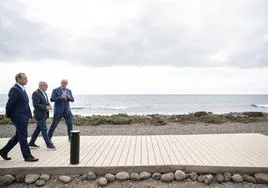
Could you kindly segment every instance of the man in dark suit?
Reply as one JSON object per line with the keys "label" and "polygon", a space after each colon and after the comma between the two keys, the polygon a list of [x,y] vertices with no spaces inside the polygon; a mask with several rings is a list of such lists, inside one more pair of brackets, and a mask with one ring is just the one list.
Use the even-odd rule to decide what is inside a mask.
{"label": "man in dark suit", "polygon": [[70,138],[70,131],[73,130],[72,117],[71,109],[70,106],[69,102],[74,102],[74,98],[70,89],[65,88],[68,84],[68,80],[64,79],[61,82],[61,86],[53,90],[51,97],[51,102],[54,102],[54,112],[53,121],[49,129],[48,134],[48,135],[51,140],[54,131],[61,119],[64,118],[67,125],[69,140]]}
{"label": "man in dark suit", "polygon": [[8,96],[9,97],[8,101],[6,105],[6,116],[11,119],[16,128],[16,133],[0,151],[0,153],[1,157],[5,160],[12,160],[10,159],[12,158],[8,157],[8,152],[19,142],[21,150],[23,156],[25,161],[32,162],[38,161],[38,159],[32,156],[28,144],[27,140],[28,132],[27,130],[28,124],[29,119],[32,118],[32,114],[29,105],[29,101],[27,93],[25,91],[24,85],[26,85],[28,80],[27,81],[27,77],[25,73],[18,73],[15,77],[16,83],[10,90]]}
{"label": "man in dark suit", "polygon": [[55,147],[48,136],[47,129],[46,121],[49,116],[49,110],[51,109],[46,92],[46,91],[48,87],[47,83],[44,81],[40,81],[39,84],[39,88],[33,93],[32,97],[34,109],[34,116],[37,122],[37,125],[35,131],[34,131],[30,141],[29,144],[30,147],[34,148],[38,148],[39,146],[35,144],[35,142],[40,132],[42,132],[42,135],[44,140],[46,144],[48,149],[56,149]]}

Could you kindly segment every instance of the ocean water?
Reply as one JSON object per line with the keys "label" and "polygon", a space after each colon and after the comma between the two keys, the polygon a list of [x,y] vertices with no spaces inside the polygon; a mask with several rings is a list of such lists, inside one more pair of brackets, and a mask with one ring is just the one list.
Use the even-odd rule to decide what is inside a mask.
{"label": "ocean water", "polygon": [[[268,112],[268,95],[75,95],[75,102],[70,104],[74,115],[83,115],[83,116],[95,114],[96,115],[108,115],[122,113],[126,113],[130,115],[137,114],[185,114],[198,111],[206,111],[216,113],[242,112],[247,111],[255,111]],[[5,105],[7,101],[7,95],[0,94],[0,114],[5,114]],[[33,111],[32,103],[30,105]]]}

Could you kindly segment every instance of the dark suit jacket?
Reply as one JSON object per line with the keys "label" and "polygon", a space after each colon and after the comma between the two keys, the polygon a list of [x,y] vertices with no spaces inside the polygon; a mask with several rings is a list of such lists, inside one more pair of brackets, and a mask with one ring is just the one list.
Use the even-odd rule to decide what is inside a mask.
{"label": "dark suit jacket", "polygon": [[12,121],[24,123],[24,121],[27,121],[28,123],[29,118],[32,118],[32,114],[29,105],[29,99],[27,93],[22,90],[19,85],[15,84],[10,90],[8,96],[9,97],[8,101],[6,105],[6,113],[7,117],[11,118]]}
{"label": "dark suit jacket", "polygon": [[40,89],[37,89],[32,95],[33,104],[34,108],[34,116],[36,120],[43,119],[47,119],[49,116],[49,110],[47,110],[48,105],[49,107],[49,102],[48,102]]}
{"label": "dark suit jacket", "polygon": [[71,113],[71,111],[70,107],[69,102],[74,102],[74,99],[71,90],[66,88],[66,93],[70,95],[71,97],[71,98],[66,100],[61,98],[63,92],[61,87],[57,87],[59,88],[54,89],[51,96],[51,102],[54,102],[54,114],[67,113]]}

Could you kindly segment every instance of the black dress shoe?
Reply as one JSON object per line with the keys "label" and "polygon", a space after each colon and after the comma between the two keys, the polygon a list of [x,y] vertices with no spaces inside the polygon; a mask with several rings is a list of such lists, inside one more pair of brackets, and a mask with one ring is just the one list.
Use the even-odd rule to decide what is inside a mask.
{"label": "black dress shoe", "polygon": [[27,162],[37,162],[39,159],[32,156],[30,156],[23,159]]}
{"label": "black dress shoe", "polygon": [[1,150],[0,151],[0,156],[5,160],[11,160],[13,158],[8,157],[7,154],[8,153],[6,153]]}
{"label": "black dress shoe", "polygon": [[29,143],[29,147],[32,148],[39,148],[39,146],[34,143]]}

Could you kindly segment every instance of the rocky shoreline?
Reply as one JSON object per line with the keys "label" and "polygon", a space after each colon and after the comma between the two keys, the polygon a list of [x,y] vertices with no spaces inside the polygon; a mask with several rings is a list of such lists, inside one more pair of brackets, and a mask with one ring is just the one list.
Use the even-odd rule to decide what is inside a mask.
{"label": "rocky shoreline", "polygon": [[[140,123],[159,126],[168,124],[173,123],[203,123],[214,124],[231,123],[235,122],[240,123],[265,122],[268,122],[268,113],[258,112],[240,112],[242,113],[235,112],[224,114],[214,114],[210,112],[201,111],[187,114],[176,114],[172,115],[156,114],[141,115],[137,115],[117,114],[108,116],[106,115],[97,115],[87,116],[73,115],[73,123],[78,126],[95,125],[109,124],[111,125],[134,124]],[[0,124],[12,124],[11,120],[7,118],[2,114],[0,117]],[[35,123],[35,119],[31,119],[29,123]],[[52,119],[49,118],[47,123],[51,123]]]}
{"label": "rocky shoreline", "polygon": [[127,183],[134,182],[137,184],[141,182],[145,183],[149,182],[149,186],[145,187],[154,187],[150,181],[154,181],[154,184],[160,184],[160,187],[165,187],[165,185],[169,185],[179,183],[182,185],[187,185],[187,187],[194,186],[200,187],[206,185],[212,187],[219,187],[223,186],[230,187],[231,185],[239,187],[243,186],[247,186],[254,187],[254,185],[260,187],[264,187],[268,186],[268,173],[258,173],[251,175],[247,174],[231,173],[229,172],[213,174],[199,174],[195,172],[187,173],[181,170],[177,170],[174,172],[169,172],[165,173],[153,172],[153,173],[145,171],[140,173],[130,172],[126,172],[122,171],[115,174],[109,173],[101,175],[98,175],[93,172],[88,172],[84,174],[80,175],[66,176],[68,175],[53,176],[46,174],[36,174],[18,175],[14,176],[9,174],[0,176],[0,187],[8,187],[8,188],[21,186],[26,187],[28,186],[33,187],[90,187],[111,187],[115,184],[119,185],[123,185]]}

